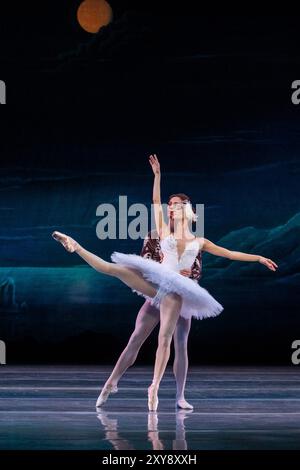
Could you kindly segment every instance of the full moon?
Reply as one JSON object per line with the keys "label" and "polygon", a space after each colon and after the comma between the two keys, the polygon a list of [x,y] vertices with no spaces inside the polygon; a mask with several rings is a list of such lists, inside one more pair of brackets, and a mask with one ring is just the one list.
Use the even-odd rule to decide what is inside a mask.
{"label": "full moon", "polygon": [[100,28],[110,23],[112,19],[113,15],[112,9],[108,3],[104,0],[84,0],[80,5],[77,11],[77,19],[81,27],[86,31],[90,33],[97,33]]}

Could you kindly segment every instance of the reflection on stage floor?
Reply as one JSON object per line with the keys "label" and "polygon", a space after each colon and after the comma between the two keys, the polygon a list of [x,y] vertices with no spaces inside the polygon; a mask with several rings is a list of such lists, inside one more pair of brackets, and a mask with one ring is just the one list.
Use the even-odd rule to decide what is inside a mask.
{"label": "reflection on stage floor", "polygon": [[300,449],[300,378],[295,367],[190,367],[188,379],[186,397],[194,406],[194,411],[175,409],[175,383],[171,368],[167,370],[160,389],[158,411],[149,413],[147,409],[147,388],[151,380],[152,367],[132,367],[120,382],[118,393],[111,396],[102,409],[95,410],[97,396],[111,369],[107,366],[75,366],[1,366],[0,401],[0,449],[17,449],[96,450],[107,449],[128,450],[132,449],[155,450],[270,449]]}

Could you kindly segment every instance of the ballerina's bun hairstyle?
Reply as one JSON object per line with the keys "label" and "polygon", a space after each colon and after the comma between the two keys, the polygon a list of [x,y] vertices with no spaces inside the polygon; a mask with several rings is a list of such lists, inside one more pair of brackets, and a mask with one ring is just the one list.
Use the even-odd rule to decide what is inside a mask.
{"label": "ballerina's bun hairstyle", "polygon": [[185,203],[185,214],[188,219],[189,220],[195,222],[197,219],[197,215],[196,215],[191,203],[190,199],[186,194],[182,193],[177,193],[169,196],[168,203],[169,205],[172,198],[176,197],[181,199],[181,201]]}

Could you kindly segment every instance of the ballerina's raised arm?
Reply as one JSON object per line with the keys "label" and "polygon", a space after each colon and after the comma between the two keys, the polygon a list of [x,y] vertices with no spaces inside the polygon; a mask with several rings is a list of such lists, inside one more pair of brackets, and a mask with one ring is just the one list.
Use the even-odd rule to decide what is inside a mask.
{"label": "ballerina's raised arm", "polygon": [[153,193],[153,199],[155,222],[156,226],[156,230],[160,238],[160,239],[164,239],[167,235],[168,236],[170,232],[167,224],[164,218],[163,210],[161,202],[161,192],[160,187],[161,177],[160,164],[156,155],[154,154],[149,156],[149,162],[152,168],[154,174]]}

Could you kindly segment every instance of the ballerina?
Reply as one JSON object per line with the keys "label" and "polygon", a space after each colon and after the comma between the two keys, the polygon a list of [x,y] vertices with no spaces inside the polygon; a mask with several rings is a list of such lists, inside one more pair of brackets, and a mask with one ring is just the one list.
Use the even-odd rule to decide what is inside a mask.
{"label": "ballerina", "polygon": [[189,230],[191,204],[180,201],[173,201],[168,210],[173,211],[174,225],[174,232],[172,233],[169,226],[164,220],[160,196],[160,166],[156,155],[150,155],[150,163],[155,174],[154,183],[154,208],[156,228],[161,240],[161,245],[164,256],[162,264],[137,255],[114,252],[111,256],[113,263],[108,262],[85,249],[76,241],[67,235],[56,231],[52,233],[53,238],[62,244],[66,250],[72,253],[76,253],[97,271],[117,278],[127,285],[134,291],[142,295],[154,305],[160,309],[160,324],[153,378],[152,383],[148,389],[148,405],[149,411],[156,411],[158,406],[158,391],[170,354],[170,346],[179,316],[186,318],[194,317],[200,319],[212,317],[220,314],[223,308],[206,290],[192,280],[180,274],[180,269],[188,269],[192,264],[200,249],[215,255],[235,260],[261,263],[274,272],[278,266],[271,260],[262,256],[228,250],[202,237],[194,237]]}
{"label": "ballerina", "polygon": [[[138,355],[140,348],[158,324],[160,315],[159,310],[147,299],[138,312],[134,330],[126,346],[122,352],[112,372],[103,387],[96,403],[96,408],[102,407],[106,402],[110,394],[115,394],[118,390],[118,382],[129,367],[133,365]],[[173,370],[176,382],[176,408],[192,410],[193,406],[185,398],[185,389],[188,367],[188,352],[187,348],[188,340],[191,324],[191,319],[187,319],[179,317],[173,337],[175,356],[173,366]],[[152,230],[145,239],[141,253],[141,256],[152,259],[158,262],[162,262],[163,257],[157,232]],[[180,270],[181,274],[197,281],[201,278],[202,256],[201,251],[200,251],[194,262],[191,270]],[[187,196],[183,194],[176,194],[169,197],[170,204],[173,198],[179,197],[182,200],[186,200]]]}

